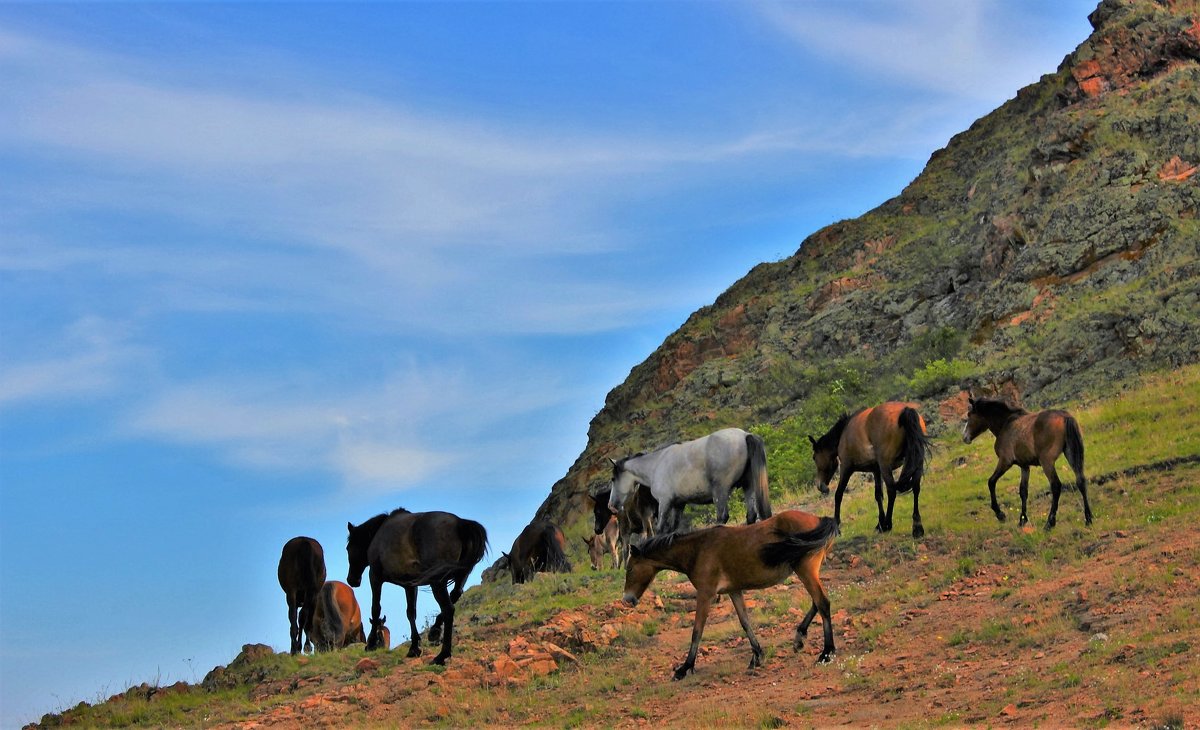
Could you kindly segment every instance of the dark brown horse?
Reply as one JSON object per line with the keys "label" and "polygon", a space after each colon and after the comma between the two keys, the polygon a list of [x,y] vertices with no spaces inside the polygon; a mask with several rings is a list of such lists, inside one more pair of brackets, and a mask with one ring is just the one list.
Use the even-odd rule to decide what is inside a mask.
{"label": "dark brown horse", "polygon": [[796,629],[793,647],[798,652],[803,646],[809,625],[819,612],[823,620],[824,644],[817,663],[827,663],[835,652],[829,601],[820,581],[820,566],[838,532],[837,522],[830,518],[789,510],[750,525],[717,526],[690,533],[669,533],[652,538],[633,548],[627,571],[623,600],[628,605],[634,606],[659,571],[667,569],[685,573],[696,589],[696,608],[690,648],[685,662],[674,669],[674,679],[681,679],[693,670],[700,642],[711,605],[718,594],[728,594],[752,649],[751,670],[761,664],[764,654],[752,630],[742,591],[769,587],[782,582],[794,572],[812,597],[812,606]]}
{"label": "dark brown horse", "polygon": [[302,536],[290,539],[283,548],[277,571],[279,583],[286,596],[290,627],[290,654],[300,653],[302,634],[305,649],[312,649],[312,614],[317,594],[325,582],[326,570],[322,546],[314,539]]}
{"label": "dark brown horse", "polygon": [[[655,535],[655,527],[659,510],[659,506],[649,487],[639,484],[637,489],[625,502],[616,515],[618,520],[618,567],[627,564],[634,534],[640,534],[647,538]],[[602,531],[613,513],[609,507],[611,488],[607,487],[596,492],[594,496],[594,529],[597,535]]]}
{"label": "dark brown horse", "polygon": [[534,578],[537,572],[570,572],[572,567],[565,553],[566,540],[562,530],[556,525],[546,520],[535,520],[526,526],[514,541],[509,553],[502,553],[502,557],[508,557],[514,585],[524,583]]}
{"label": "dark brown horse", "polygon": [[348,533],[347,550],[349,562],[348,584],[355,587],[361,584],[363,572],[369,565],[372,594],[371,623],[380,618],[382,587],[385,582],[401,586],[405,589],[411,640],[408,657],[420,656],[420,635],[416,626],[417,587],[429,586],[441,610],[429,633],[430,641],[442,640],[441,652],[433,659],[433,664],[444,664],[451,653],[455,604],[463,592],[463,586],[470,572],[482,558],[487,548],[486,530],[477,522],[460,518],[447,512],[410,513],[402,508],[387,514],[380,514],[358,526],[347,523]]}
{"label": "dark brown horse", "polygon": [[312,630],[313,640],[317,651],[328,651],[343,648],[353,643],[366,641],[364,633],[360,608],[352,589],[344,583],[337,581],[327,581],[319,591],[315,604],[312,621],[313,626]]}
{"label": "dark brown horse", "polygon": [[389,650],[391,645],[390,638],[390,631],[385,624],[386,620],[386,616],[382,616],[378,619],[372,618],[370,621],[372,627],[366,641],[366,646],[367,650],[374,650],[378,649]]}
{"label": "dark brown horse", "polygon": [[[827,433],[817,439],[810,436],[817,476],[817,486],[820,492],[828,494],[828,484],[836,471],[839,475],[835,496],[835,519],[840,525],[840,508],[846,486],[853,472],[866,472],[873,475],[878,513],[877,531],[884,532],[891,531],[894,504],[897,493],[913,492],[912,534],[914,538],[922,537],[924,533],[919,507],[919,495],[926,462],[931,452],[931,442],[926,434],[925,424],[914,403],[886,402],[878,406],[843,415]],[[886,484],[888,500],[886,513],[883,506],[882,484]],[[899,478],[894,478],[893,470],[903,465]]]}
{"label": "dark brown horse", "polygon": [[1059,456],[1064,454],[1076,478],[1076,486],[1083,499],[1085,524],[1091,525],[1093,517],[1088,500],[1084,470],[1084,447],[1079,426],[1074,417],[1062,410],[1049,410],[1031,413],[998,400],[969,399],[969,409],[963,431],[964,442],[969,443],[987,429],[994,434],[998,463],[988,482],[992,508],[999,521],[1004,522],[1005,516],[996,499],[996,486],[999,478],[1015,464],[1021,469],[1020,494],[1021,504],[1020,525],[1026,525],[1029,467],[1039,464],[1051,484],[1051,505],[1046,525],[1047,530],[1055,526],[1062,484],[1053,465]]}

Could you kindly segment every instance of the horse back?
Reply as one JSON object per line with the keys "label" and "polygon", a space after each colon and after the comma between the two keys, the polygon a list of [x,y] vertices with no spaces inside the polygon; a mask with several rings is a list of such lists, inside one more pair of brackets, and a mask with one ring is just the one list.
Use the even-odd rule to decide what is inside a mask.
{"label": "horse back", "polygon": [[486,547],[486,533],[480,524],[446,512],[432,511],[416,513],[402,513],[391,516],[379,529],[368,550],[368,562],[373,571],[380,570],[384,580],[400,584],[426,581],[432,576],[447,571],[468,570],[481,559]]}
{"label": "horse back", "polygon": [[325,583],[326,573],[323,550],[319,542],[312,538],[300,536],[290,539],[283,548],[278,568],[278,578],[282,589],[290,595],[304,596],[314,596]]}
{"label": "horse back", "polygon": [[797,510],[785,510],[769,518],[747,525],[724,526],[713,528],[701,547],[697,556],[695,571],[702,581],[716,579],[716,593],[769,587],[783,581],[792,571],[791,566],[786,564],[772,566],[765,563],[762,558],[763,547],[780,540],[780,536],[813,531],[820,526],[820,517]]}

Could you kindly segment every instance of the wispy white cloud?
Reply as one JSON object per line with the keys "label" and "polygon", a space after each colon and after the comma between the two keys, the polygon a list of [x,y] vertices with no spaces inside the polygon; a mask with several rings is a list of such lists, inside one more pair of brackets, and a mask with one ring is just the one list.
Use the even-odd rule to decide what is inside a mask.
{"label": "wispy white cloud", "polygon": [[37,352],[15,352],[0,344],[0,409],[33,401],[55,401],[102,396],[121,387],[129,370],[139,368],[149,354],[131,341],[125,328],[119,324],[89,315],[69,325],[61,340],[50,343],[46,337],[39,340],[45,349]]}
{"label": "wispy white cloud", "polygon": [[997,13],[998,0],[917,0],[909,2],[791,3],[768,0],[754,5],[772,26],[812,52],[850,66],[866,77],[878,76],[887,83],[994,104],[1013,95],[1017,89],[1038,79],[1062,58],[1061,48],[1056,50],[1035,34],[1013,43],[1014,29],[1000,24],[1021,16],[1018,9]]}

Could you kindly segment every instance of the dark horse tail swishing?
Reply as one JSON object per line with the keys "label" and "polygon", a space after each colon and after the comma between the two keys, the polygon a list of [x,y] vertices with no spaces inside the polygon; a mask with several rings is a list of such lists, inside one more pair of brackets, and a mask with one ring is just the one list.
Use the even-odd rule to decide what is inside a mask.
{"label": "dark horse tail swishing", "polygon": [[387,582],[402,586],[405,590],[411,635],[409,656],[420,656],[420,636],[416,627],[416,600],[418,587],[428,585],[441,610],[429,633],[430,642],[441,638],[442,646],[433,663],[443,665],[451,653],[455,604],[462,594],[464,584],[470,572],[482,558],[488,546],[485,528],[477,522],[444,512],[411,513],[403,509],[398,509],[389,514],[380,514],[358,526],[348,523],[347,549],[349,564],[348,584],[358,587],[364,571],[369,566],[372,595],[371,623],[374,627],[380,619],[382,585]]}
{"label": "dark horse tail swishing", "polygon": [[1081,431],[1075,418],[1064,410],[1049,410],[1031,413],[998,400],[970,399],[967,418],[963,428],[964,441],[969,443],[987,429],[994,434],[998,462],[988,482],[992,509],[1002,523],[1006,518],[996,498],[996,486],[999,479],[1015,464],[1022,471],[1019,491],[1021,502],[1020,525],[1026,525],[1029,472],[1031,466],[1040,465],[1048,480],[1051,488],[1051,505],[1046,524],[1047,530],[1055,526],[1062,485],[1054,466],[1059,454],[1064,455],[1076,478],[1076,486],[1083,499],[1085,524],[1091,525],[1093,517],[1088,499],[1084,466],[1084,449]]}
{"label": "dark horse tail swishing", "polygon": [[[835,497],[835,520],[840,523],[840,507],[846,486],[853,472],[866,472],[873,475],[878,513],[877,531],[884,532],[891,531],[895,495],[912,491],[913,498],[912,535],[918,538],[924,535],[919,505],[921,483],[933,444],[926,434],[924,421],[913,403],[886,402],[880,405],[842,416],[827,433],[817,439],[810,436],[817,475],[817,488],[823,493],[828,493],[828,484],[836,472],[839,476]],[[882,487],[887,485],[888,505],[884,512]],[[899,478],[894,478],[893,470],[902,466]]]}

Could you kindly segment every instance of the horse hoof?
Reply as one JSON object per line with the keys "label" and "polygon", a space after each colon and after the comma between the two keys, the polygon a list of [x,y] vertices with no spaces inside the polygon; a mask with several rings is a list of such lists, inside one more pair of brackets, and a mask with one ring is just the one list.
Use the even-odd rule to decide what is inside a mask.
{"label": "horse hoof", "polygon": [[1006,521],[1006,515],[1002,512],[997,511],[995,514],[998,520],[998,521],[1002,523]]}
{"label": "horse hoof", "polygon": [[441,641],[441,632],[440,628],[436,631],[431,629],[428,634],[428,640],[432,643],[436,643]]}
{"label": "horse hoof", "polygon": [[912,538],[917,539],[923,538],[925,532],[922,526],[918,524],[913,526],[912,531]]}
{"label": "horse hoof", "polygon": [[836,653],[832,652],[825,652],[820,655],[817,660],[816,664],[829,664],[832,660]]}
{"label": "horse hoof", "polygon": [[439,654],[439,655],[434,658],[431,662],[432,665],[444,666],[446,661],[448,657],[443,656]]}
{"label": "horse hoof", "polygon": [[682,665],[674,670],[673,681],[678,681],[683,679],[690,673],[694,672],[694,667]]}
{"label": "horse hoof", "polygon": [[413,647],[408,651],[407,656],[409,658],[420,657],[422,653],[420,648]]}

